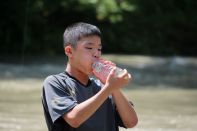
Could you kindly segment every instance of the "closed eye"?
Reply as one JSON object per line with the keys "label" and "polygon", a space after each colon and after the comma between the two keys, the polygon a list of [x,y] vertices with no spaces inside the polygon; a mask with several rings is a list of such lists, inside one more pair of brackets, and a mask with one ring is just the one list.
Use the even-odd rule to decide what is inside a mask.
{"label": "closed eye", "polygon": [[91,47],[85,47],[86,49],[91,50],[96,49],[94,50],[102,51],[102,48],[98,48],[98,49]]}
{"label": "closed eye", "polygon": [[98,49],[98,51],[102,51],[102,49]]}
{"label": "closed eye", "polygon": [[89,47],[85,47],[85,48],[90,50],[94,48]]}

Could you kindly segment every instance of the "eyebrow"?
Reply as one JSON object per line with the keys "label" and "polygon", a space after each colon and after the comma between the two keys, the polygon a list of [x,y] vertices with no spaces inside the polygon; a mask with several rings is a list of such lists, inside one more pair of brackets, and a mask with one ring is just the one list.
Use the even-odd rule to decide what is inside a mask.
{"label": "eyebrow", "polygon": [[[88,43],[86,44],[88,45],[94,45],[95,43],[90,42]],[[99,46],[102,47],[102,44],[100,42]]]}

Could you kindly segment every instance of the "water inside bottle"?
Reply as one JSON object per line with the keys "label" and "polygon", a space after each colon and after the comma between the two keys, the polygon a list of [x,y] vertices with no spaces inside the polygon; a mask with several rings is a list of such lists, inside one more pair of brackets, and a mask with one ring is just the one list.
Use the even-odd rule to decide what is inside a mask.
{"label": "water inside bottle", "polygon": [[[101,61],[97,61],[95,62],[94,62],[92,66],[93,70],[93,74],[102,81],[106,81],[107,78],[110,72],[115,66],[111,64],[105,63]],[[122,68],[116,67],[115,74],[118,76],[122,75],[123,72],[124,74],[124,70],[120,69]]]}

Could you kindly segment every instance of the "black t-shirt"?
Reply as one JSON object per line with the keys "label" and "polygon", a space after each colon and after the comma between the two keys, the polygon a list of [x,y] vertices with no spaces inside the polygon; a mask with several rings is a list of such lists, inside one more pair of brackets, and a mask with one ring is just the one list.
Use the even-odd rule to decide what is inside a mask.
{"label": "black t-shirt", "polygon": [[52,75],[46,78],[43,84],[42,101],[46,121],[49,131],[118,131],[118,126],[123,126],[122,121],[121,121],[118,113],[115,108],[114,104],[111,97],[109,96],[105,101],[97,110],[93,115],[77,128],[74,128],[69,125],[62,117],[65,113],[67,113],[71,110],[78,104],[88,99],[96,94],[102,87],[102,86],[101,82],[95,79],[90,78],[88,85],[84,85],[81,83],[76,79],[65,72],[56,75]]}

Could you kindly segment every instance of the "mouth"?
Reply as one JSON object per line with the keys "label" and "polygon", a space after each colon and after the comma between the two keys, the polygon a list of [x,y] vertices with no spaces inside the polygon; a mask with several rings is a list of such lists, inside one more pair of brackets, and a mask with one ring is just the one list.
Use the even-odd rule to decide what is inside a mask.
{"label": "mouth", "polygon": [[93,72],[94,68],[95,62],[99,61],[99,58],[96,58],[92,59],[92,60],[90,64],[91,64],[91,69]]}
{"label": "mouth", "polygon": [[90,69],[92,73],[93,71],[93,65],[95,61],[92,61],[90,64]]}

